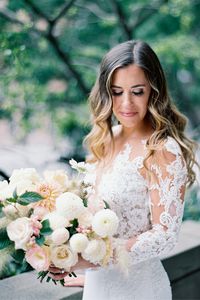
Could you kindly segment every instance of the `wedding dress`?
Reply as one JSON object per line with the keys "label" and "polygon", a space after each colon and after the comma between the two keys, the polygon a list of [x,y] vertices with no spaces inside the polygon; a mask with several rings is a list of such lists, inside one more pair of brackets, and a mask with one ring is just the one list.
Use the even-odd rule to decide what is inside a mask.
{"label": "wedding dress", "polygon": [[[181,150],[177,142],[172,137],[168,137],[160,149],[156,151],[155,158],[150,167],[152,173],[151,177],[147,179],[143,174],[144,167],[143,162],[146,151],[145,140],[141,141],[143,149],[142,155],[131,156],[134,151],[133,146],[129,144],[125,144],[123,150],[119,152],[112,163],[111,167],[104,171],[98,184],[98,196],[109,203],[111,209],[113,209],[119,217],[120,223],[117,237],[125,240],[135,236],[137,238],[129,253],[130,261],[129,273],[127,277],[114,265],[104,268],[90,269],[86,270],[83,300],[168,300],[172,299],[170,283],[166,272],[164,269],[160,260],[164,254],[168,253],[176,244],[182,220],[184,205],[183,197],[187,174],[186,165],[182,155]],[[93,168],[86,181],[94,184],[96,179],[95,163]]]}

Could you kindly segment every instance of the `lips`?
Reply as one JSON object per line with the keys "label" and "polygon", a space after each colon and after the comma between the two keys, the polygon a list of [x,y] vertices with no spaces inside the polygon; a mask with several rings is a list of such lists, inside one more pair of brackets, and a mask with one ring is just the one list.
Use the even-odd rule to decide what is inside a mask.
{"label": "lips", "polygon": [[138,113],[136,112],[120,112],[121,115],[125,117],[132,117],[136,115]]}

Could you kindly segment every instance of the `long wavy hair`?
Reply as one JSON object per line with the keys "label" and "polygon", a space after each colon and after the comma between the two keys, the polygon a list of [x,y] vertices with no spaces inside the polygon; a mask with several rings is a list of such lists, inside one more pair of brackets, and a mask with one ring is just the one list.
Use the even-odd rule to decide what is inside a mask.
{"label": "long wavy hair", "polygon": [[88,148],[91,154],[89,162],[101,161],[104,157],[105,153],[105,145],[109,138],[113,150],[114,145],[114,141],[112,128],[113,122],[111,87],[112,75],[116,69],[125,67],[131,64],[135,64],[143,70],[148,81],[151,87],[151,91],[148,103],[148,116],[151,122],[154,132],[147,142],[148,153],[144,162],[146,168],[146,162],[154,153],[159,143],[163,141],[169,136],[173,137],[177,141],[180,146],[187,166],[188,174],[188,186],[194,182],[196,176],[192,166],[196,163],[194,151],[196,143],[184,135],[184,130],[187,123],[187,119],[176,107],[172,102],[168,92],[166,80],[162,67],[156,54],[148,44],[142,41],[127,41],[116,46],[109,51],[102,60],[100,67],[100,71],[95,84],[90,93],[89,100],[91,109],[93,126],[90,132],[86,137],[84,141]]}

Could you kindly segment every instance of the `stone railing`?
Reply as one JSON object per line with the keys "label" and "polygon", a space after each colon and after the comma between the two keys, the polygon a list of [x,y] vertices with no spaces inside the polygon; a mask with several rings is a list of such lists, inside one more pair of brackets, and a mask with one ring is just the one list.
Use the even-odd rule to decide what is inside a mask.
{"label": "stone railing", "polygon": [[[180,299],[195,300],[200,299],[200,222],[186,221],[183,223],[178,244],[170,255],[162,259],[163,264],[169,276],[171,283],[173,296],[173,300],[182,300]],[[0,281],[0,300],[11,300],[15,299],[20,300],[82,300],[82,288],[75,288],[63,287],[60,285],[55,286],[51,283],[47,283],[45,282],[41,284],[37,278],[36,272],[29,272],[5,279]]]}

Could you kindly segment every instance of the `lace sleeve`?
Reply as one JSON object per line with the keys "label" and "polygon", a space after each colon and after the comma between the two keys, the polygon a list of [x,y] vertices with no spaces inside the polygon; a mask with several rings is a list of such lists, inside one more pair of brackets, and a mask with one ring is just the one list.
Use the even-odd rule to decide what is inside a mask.
{"label": "lace sleeve", "polygon": [[187,171],[185,162],[182,156],[181,150],[177,142],[172,138],[168,138],[161,150],[156,151],[154,158],[150,164],[151,173],[149,181],[149,204],[151,215],[151,220],[152,228],[149,230],[137,236],[133,245],[132,244],[130,255],[131,259],[131,263],[135,264],[148,259],[168,253],[173,248],[177,241],[178,236],[182,220],[184,205],[184,194],[187,175]]}

